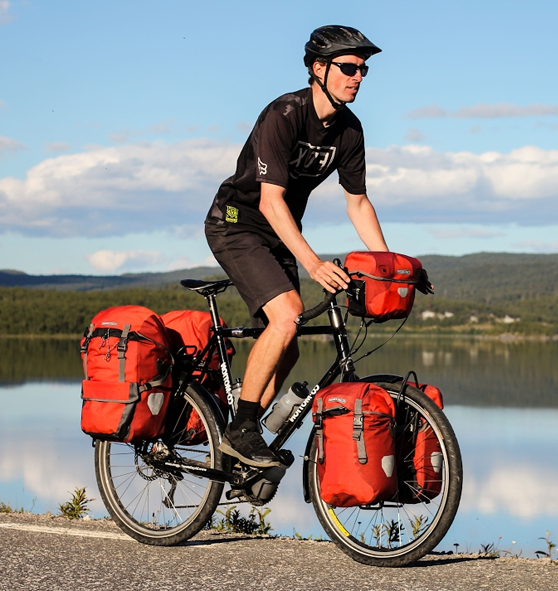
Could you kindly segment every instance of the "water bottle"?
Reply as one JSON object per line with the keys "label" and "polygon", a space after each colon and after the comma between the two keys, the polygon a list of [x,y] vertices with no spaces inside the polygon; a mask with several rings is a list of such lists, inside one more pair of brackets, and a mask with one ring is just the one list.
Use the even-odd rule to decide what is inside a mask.
{"label": "water bottle", "polygon": [[236,413],[238,409],[238,402],[241,396],[242,382],[240,379],[237,379],[235,383],[233,384],[232,389],[232,394],[234,401],[234,412]]}
{"label": "water bottle", "polygon": [[307,387],[307,382],[300,383],[296,381],[284,396],[273,406],[272,410],[262,422],[271,433],[277,433],[284,423],[309,394]]}

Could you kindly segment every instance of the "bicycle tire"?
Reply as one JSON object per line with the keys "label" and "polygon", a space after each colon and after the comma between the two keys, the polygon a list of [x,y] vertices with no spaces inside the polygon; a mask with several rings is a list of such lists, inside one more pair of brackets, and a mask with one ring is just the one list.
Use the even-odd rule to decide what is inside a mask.
{"label": "bicycle tire", "polygon": [[[95,448],[95,467],[97,482],[102,499],[108,512],[120,528],[131,537],[142,543],[161,546],[176,545],[190,538],[200,531],[211,518],[220,500],[224,485],[198,476],[194,476],[183,470],[163,471],[153,462],[154,454],[169,451],[177,460],[184,459],[195,460],[215,469],[224,469],[226,459],[218,449],[222,428],[221,422],[203,396],[191,384],[180,395],[199,415],[207,433],[207,442],[192,446],[178,444],[166,446],[161,440],[132,444],[97,440]],[[169,417],[165,440],[173,439],[180,441],[180,435],[174,425],[179,425],[179,418]]]}
{"label": "bicycle tire", "polygon": [[[443,461],[440,473],[442,481],[440,494],[432,499],[425,499],[421,502],[407,503],[394,502],[363,507],[333,507],[326,504],[320,497],[316,458],[317,448],[315,437],[310,449],[308,469],[309,494],[319,521],[328,536],[342,551],[358,562],[369,565],[384,567],[400,567],[414,563],[435,548],[444,537],[452,523],[458,510],[462,487],[462,464],[459,446],[452,427],[442,411],[425,395],[417,389],[407,386],[404,397],[400,402],[410,408],[409,416],[417,413],[430,426],[438,441],[443,457]],[[400,395],[400,385],[380,382],[376,384],[387,390],[396,402]],[[404,433],[405,425],[399,425],[396,437]],[[408,484],[400,482],[400,489]],[[400,456],[396,461],[404,461]]]}

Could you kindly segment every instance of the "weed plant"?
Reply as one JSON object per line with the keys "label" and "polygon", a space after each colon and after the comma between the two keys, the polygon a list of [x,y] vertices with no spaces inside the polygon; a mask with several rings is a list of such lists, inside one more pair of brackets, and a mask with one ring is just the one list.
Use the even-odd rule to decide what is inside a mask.
{"label": "weed plant", "polygon": [[544,540],[547,546],[547,550],[545,551],[540,550],[535,552],[536,556],[540,558],[545,557],[549,559],[552,564],[553,560],[552,555],[558,551],[556,544],[550,540],[550,533],[547,529],[545,537],[541,537],[538,539]]}
{"label": "weed plant", "polygon": [[79,519],[84,517],[90,510],[87,505],[94,500],[86,497],[86,487],[78,488],[76,487],[73,493],[69,493],[73,496],[68,502],[59,505],[59,509],[62,515],[69,519]]}
{"label": "weed plant", "polygon": [[235,505],[231,505],[225,513],[219,510],[215,511],[224,517],[220,519],[213,516],[206,529],[214,529],[220,532],[237,533],[252,535],[269,535],[269,532],[273,529],[270,524],[266,519],[271,510],[268,508],[261,510],[254,506],[252,506],[248,517],[243,516]]}

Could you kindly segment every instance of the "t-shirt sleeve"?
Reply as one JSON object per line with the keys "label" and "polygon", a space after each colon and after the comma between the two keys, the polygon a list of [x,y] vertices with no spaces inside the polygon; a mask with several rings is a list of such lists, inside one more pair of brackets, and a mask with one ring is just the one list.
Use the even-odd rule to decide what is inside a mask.
{"label": "t-shirt sleeve", "polygon": [[278,185],[287,189],[289,178],[289,162],[292,152],[293,134],[292,127],[286,117],[272,108],[263,117],[260,123],[255,156],[256,160],[256,181]]}
{"label": "t-shirt sleeve", "polygon": [[339,182],[346,191],[351,194],[358,195],[366,193],[366,171],[365,156],[364,137],[361,131],[357,132],[355,131],[349,148],[346,152],[340,163],[338,168]]}

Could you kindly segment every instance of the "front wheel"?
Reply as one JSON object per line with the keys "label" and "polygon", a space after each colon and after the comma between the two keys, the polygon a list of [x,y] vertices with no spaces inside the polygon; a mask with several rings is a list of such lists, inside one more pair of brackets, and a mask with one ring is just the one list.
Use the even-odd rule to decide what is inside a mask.
{"label": "front wheel", "polygon": [[[319,521],[330,539],[344,552],[357,561],[368,565],[388,567],[400,567],[414,562],[430,552],[443,538],[454,520],[460,501],[462,486],[462,465],[460,451],[453,429],[444,414],[429,398],[416,388],[406,387],[404,396],[400,397],[398,384],[379,383],[393,398],[397,408],[395,442],[399,489],[393,500],[365,506],[343,507],[330,506],[321,499],[316,459],[317,447],[315,438],[310,450],[308,469],[309,494]],[[429,481],[430,490],[417,488],[417,478],[415,466],[424,458],[417,458],[409,443],[417,428],[429,434],[429,449],[436,449],[436,476]]]}
{"label": "front wheel", "polygon": [[[95,469],[100,494],[110,515],[123,531],[140,542],[153,545],[167,546],[177,544],[190,538],[201,530],[212,516],[219,502],[224,485],[202,477],[192,475],[180,467],[187,464],[223,470],[225,460],[218,448],[220,437],[219,419],[202,395],[190,385],[185,391],[176,395],[171,409],[165,437],[159,440],[132,444],[116,442],[97,441],[95,452]],[[191,417],[194,412],[199,416],[196,422],[197,434],[193,437],[186,427],[193,423],[186,424],[185,416]]]}

